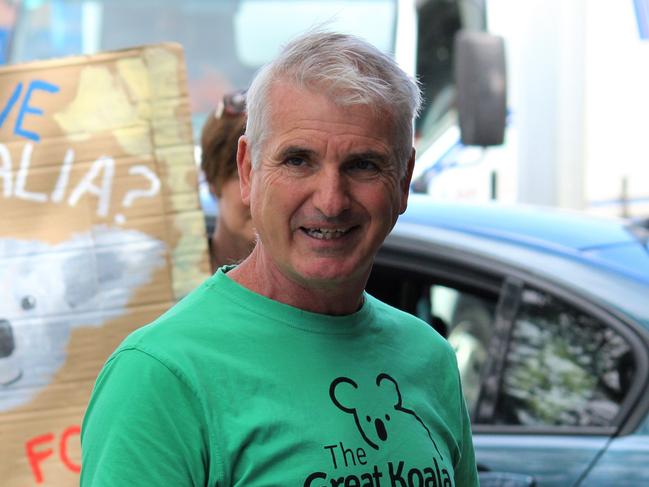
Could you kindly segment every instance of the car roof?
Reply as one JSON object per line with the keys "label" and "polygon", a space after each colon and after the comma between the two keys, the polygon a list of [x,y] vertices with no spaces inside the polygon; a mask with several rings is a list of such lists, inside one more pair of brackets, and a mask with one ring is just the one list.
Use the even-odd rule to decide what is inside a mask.
{"label": "car roof", "polygon": [[581,212],[555,208],[520,204],[507,204],[492,202],[478,204],[438,201],[426,195],[412,194],[409,199],[408,211],[400,218],[404,221],[453,229],[490,238],[513,241],[534,246],[553,248],[562,247],[580,251],[601,247],[618,245],[622,243],[637,242],[637,238],[628,230],[624,220],[591,216]]}
{"label": "car roof", "polygon": [[549,252],[583,259],[598,267],[608,268],[649,284],[649,251],[647,242],[649,234],[646,229],[635,227],[628,221],[623,219],[598,217],[581,212],[555,208],[518,204],[504,204],[492,202],[481,204],[437,201],[426,195],[412,194],[409,199],[408,210],[399,220],[429,227],[444,228],[494,241],[506,242],[542,252]]}
{"label": "car roof", "polygon": [[628,220],[596,217],[577,212],[528,205],[491,203],[478,205],[474,204],[437,201],[426,195],[411,194],[407,211],[400,218],[388,242],[417,240],[421,243],[507,264],[523,271],[548,278],[606,301],[649,324],[649,253],[646,246],[646,235],[634,233]]}

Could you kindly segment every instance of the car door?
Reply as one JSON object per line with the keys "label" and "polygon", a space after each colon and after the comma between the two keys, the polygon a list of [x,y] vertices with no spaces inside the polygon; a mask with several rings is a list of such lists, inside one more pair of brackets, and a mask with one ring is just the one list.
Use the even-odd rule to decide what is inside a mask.
{"label": "car door", "polygon": [[471,413],[478,466],[482,471],[519,473],[532,476],[538,486],[568,486],[578,484],[605,449],[629,413],[644,366],[644,355],[638,351],[637,338],[623,321],[565,289],[516,269],[460,252],[394,239],[379,252],[367,291],[384,301],[419,316],[445,336],[456,350],[467,404]]}

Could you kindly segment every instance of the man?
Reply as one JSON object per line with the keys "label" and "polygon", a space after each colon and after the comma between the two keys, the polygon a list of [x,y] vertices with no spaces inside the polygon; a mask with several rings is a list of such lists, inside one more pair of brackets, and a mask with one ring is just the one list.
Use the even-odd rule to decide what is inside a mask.
{"label": "man", "polygon": [[478,485],[470,429],[454,354],[448,344],[424,322],[380,302],[363,292],[377,250],[405,208],[414,161],[412,122],[419,105],[419,88],[389,58],[355,37],[326,33],[310,33],[289,44],[275,61],[258,73],[247,94],[248,120],[246,135],[239,140],[238,163],[242,200],[250,206],[258,241],[250,256],[236,267],[225,267],[159,319],[129,336],[107,362],[96,383],[82,430],[82,485],[187,486],[470,486]]}

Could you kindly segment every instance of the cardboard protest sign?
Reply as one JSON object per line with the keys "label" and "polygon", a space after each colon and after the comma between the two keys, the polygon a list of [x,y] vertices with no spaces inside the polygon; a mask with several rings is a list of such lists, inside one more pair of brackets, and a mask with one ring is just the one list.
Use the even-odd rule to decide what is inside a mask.
{"label": "cardboard protest sign", "polygon": [[10,66],[0,69],[0,480],[4,487],[37,485],[64,486],[78,485],[80,465],[79,427],[95,378],[108,355],[129,332],[153,320],[203,280],[209,273],[204,220],[200,209],[183,52],[177,44],[162,44],[106,53]]}

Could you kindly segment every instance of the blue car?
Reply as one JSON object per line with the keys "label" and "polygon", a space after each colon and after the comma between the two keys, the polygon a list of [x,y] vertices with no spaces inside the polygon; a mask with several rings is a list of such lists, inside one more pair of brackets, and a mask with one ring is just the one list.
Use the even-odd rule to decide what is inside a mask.
{"label": "blue car", "polygon": [[407,209],[379,253],[367,288],[370,293],[427,321],[450,341],[456,351],[466,399],[471,413],[477,459],[483,485],[584,486],[649,486],[649,229],[641,222],[601,219],[565,211],[521,206],[446,204],[422,195],[412,195]]}

